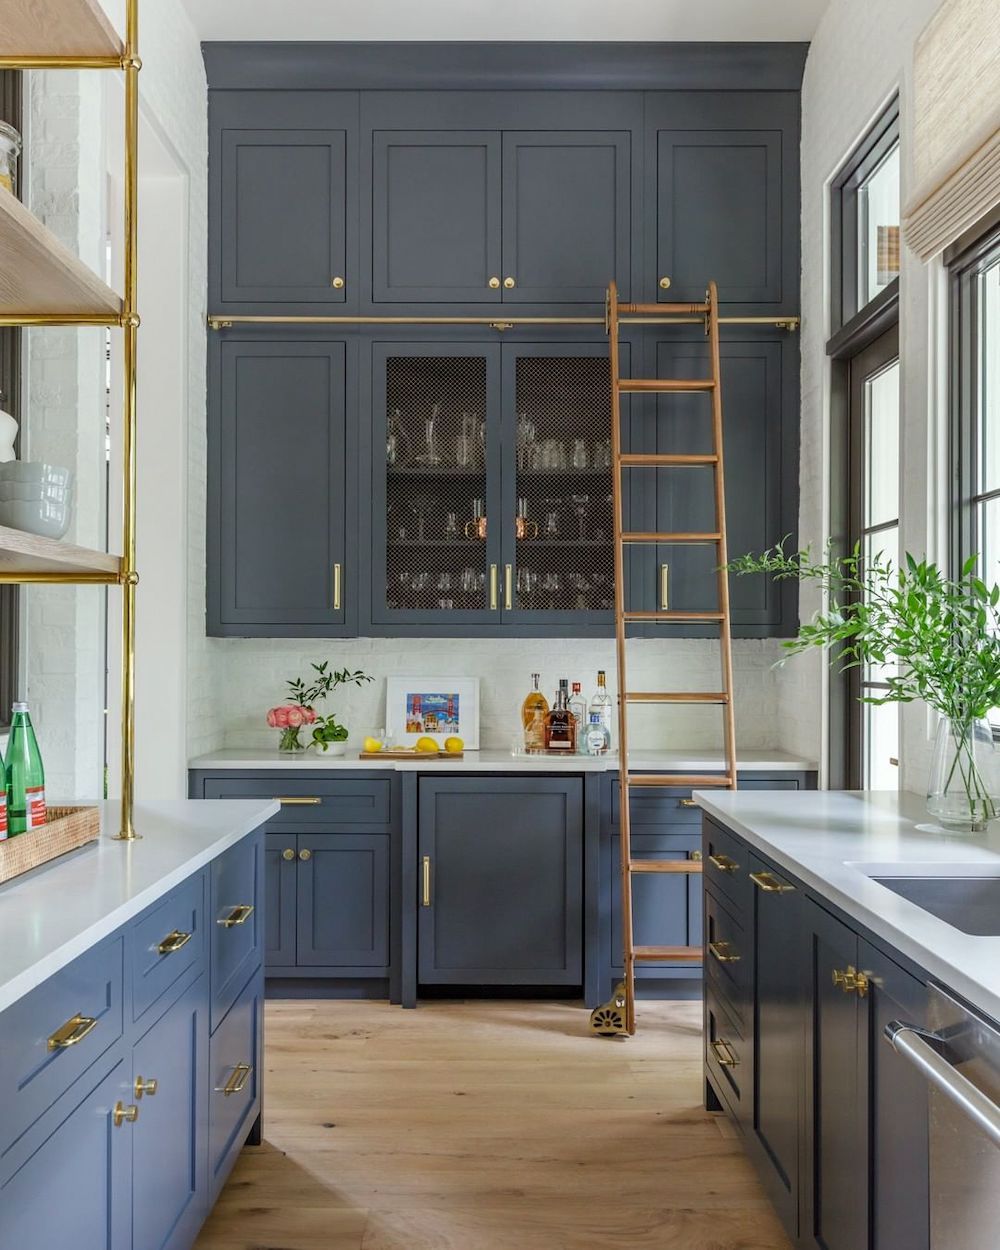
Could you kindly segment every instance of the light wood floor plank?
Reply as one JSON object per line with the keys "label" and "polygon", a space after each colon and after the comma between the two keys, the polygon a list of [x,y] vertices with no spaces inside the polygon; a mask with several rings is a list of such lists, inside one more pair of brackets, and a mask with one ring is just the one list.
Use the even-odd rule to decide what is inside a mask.
{"label": "light wood floor plank", "polygon": [[198,1243],[197,1250],[789,1250],[788,1243],[729,1124],[703,1110],[699,1003],[643,1004],[639,1035],[627,1042],[590,1037],[585,1010],[561,1003],[435,1003],[407,1013],[381,1003],[296,1001],[267,1004],[265,1145],[245,1150]]}

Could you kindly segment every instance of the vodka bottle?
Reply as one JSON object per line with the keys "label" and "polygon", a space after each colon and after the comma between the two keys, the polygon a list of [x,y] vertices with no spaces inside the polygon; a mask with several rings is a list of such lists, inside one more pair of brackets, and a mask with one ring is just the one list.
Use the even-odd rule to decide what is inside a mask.
{"label": "vodka bottle", "polygon": [[605,672],[600,670],[597,677],[597,689],[590,702],[587,731],[586,754],[597,755],[607,754],[611,748],[611,732],[612,702],[605,685]]}
{"label": "vodka bottle", "polygon": [[576,739],[576,751],[582,754],[586,752],[586,733],[588,717],[588,710],[586,701],[583,697],[581,683],[572,682],[572,692],[569,702],[569,708],[574,718]]}

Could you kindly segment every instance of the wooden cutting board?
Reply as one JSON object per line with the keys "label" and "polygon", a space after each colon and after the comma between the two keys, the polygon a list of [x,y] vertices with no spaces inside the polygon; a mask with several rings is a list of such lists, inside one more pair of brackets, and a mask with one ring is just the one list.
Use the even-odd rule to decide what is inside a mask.
{"label": "wooden cutting board", "polygon": [[418,751],[414,748],[398,748],[379,751],[359,751],[359,759],[368,759],[404,760],[415,759],[430,760],[455,760],[464,758],[464,752],[454,752],[439,750],[435,752],[425,751]]}

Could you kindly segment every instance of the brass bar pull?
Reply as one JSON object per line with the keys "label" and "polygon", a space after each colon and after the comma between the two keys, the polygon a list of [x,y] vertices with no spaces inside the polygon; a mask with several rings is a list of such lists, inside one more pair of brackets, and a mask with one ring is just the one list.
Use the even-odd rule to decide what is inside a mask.
{"label": "brass bar pull", "polygon": [[679,801],[679,806],[686,808],[695,808],[700,805],[692,798],[681,798]]}
{"label": "brass bar pull", "polygon": [[738,1060],[728,1043],[721,1039],[717,1039],[709,1042],[717,1060],[721,1066],[734,1067],[738,1065]]}
{"label": "brass bar pull", "polygon": [[498,565],[493,562],[490,566],[490,609],[495,611],[498,607]]}
{"label": "brass bar pull", "polygon": [[422,906],[428,909],[431,905],[431,857],[426,855],[422,857]]}
{"label": "brass bar pull", "polygon": [[754,872],[749,874],[751,881],[765,893],[776,893],[793,892],[795,887],[780,880],[769,872]]}
{"label": "brass bar pull", "polygon": [[274,796],[281,806],[318,806],[322,804],[322,798],[314,796]]}
{"label": "brass bar pull", "polygon": [[709,951],[716,960],[721,963],[731,963],[740,961],[741,956],[733,951],[729,943],[725,941],[709,942]]}
{"label": "brass bar pull", "polygon": [[174,930],[158,943],[157,950],[160,955],[165,955],[176,952],[181,949],[191,940],[192,936],[191,932],[185,932],[178,930]]}
{"label": "brass bar pull", "polygon": [[661,610],[665,611],[669,610],[669,564],[665,563],[661,563],[660,568],[660,606]]}
{"label": "brass bar pull", "polygon": [[68,1048],[81,1042],[96,1026],[98,1019],[77,1014],[69,1020],[50,1036],[47,1041],[47,1047],[49,1051]]}
{"label": "brass bar pull", "polygon": [[134,1087],[134,1096],[138,1102],[145,1095],[152,1097],[156,1095],[158,1088],[158,1081],[155,1079],[145,1079],[140,1075],[135,1078]]}
{"label": "brass bar pull", "polygon": [[512,607],[513,584],[512,565],[510,563],[505,564],[504,579],[504,589],[505,609],[509,611]]}
{"label": "brass bar pull", "polygon": [[710,863],[717,869],[722,872],[729,873],[734,873],[739,870],[740,865],[729,857],[723,854],[710,854],[709,859]]}
{"label": "brass bar pull", "polygon": [[239,926],[245,923],[253,913],[255,909],[254,905],[246,904],[242,904],[233,908],[228,916],[219,919],[217,923],[221,926],[228,928]]}
{"label": "brass bar pull", "polygon": [[342,594],[342,566],[339,562],[334,564],[333,569],[333,607],[335,611],[341,610]]}
{"label": "brass bar pull", "polygon": [[134,1123],[138,1119],[139,1111],[138,1105],[133,1104],[126,1107],[121,1101],[117,1101],[113,1110],[113,1123],[115,1127],[120,1127],[125,1123]]}
{"label": "brass bar pull", "polygon": [[223,1087],[216,1087],[215,1092],[222,1093],[225,1097],[241,1093],[245,1086],[253,1070],[252,1065],[247,1063],[239,1063],[234,1068],[229,1078]]}

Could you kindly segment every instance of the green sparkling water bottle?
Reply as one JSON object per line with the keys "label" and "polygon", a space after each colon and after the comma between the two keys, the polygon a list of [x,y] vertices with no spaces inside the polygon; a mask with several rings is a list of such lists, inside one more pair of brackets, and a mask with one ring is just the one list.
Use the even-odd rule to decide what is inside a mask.
{"label": "green sparkling water bottle", "polygon": [[18,702],[13,704],[13,719],[9,738],[5,773],[8,808],[9,835],[14,836],[44,826],[46,822],[46,808],[43,763],[31,722],[27,703]]}

